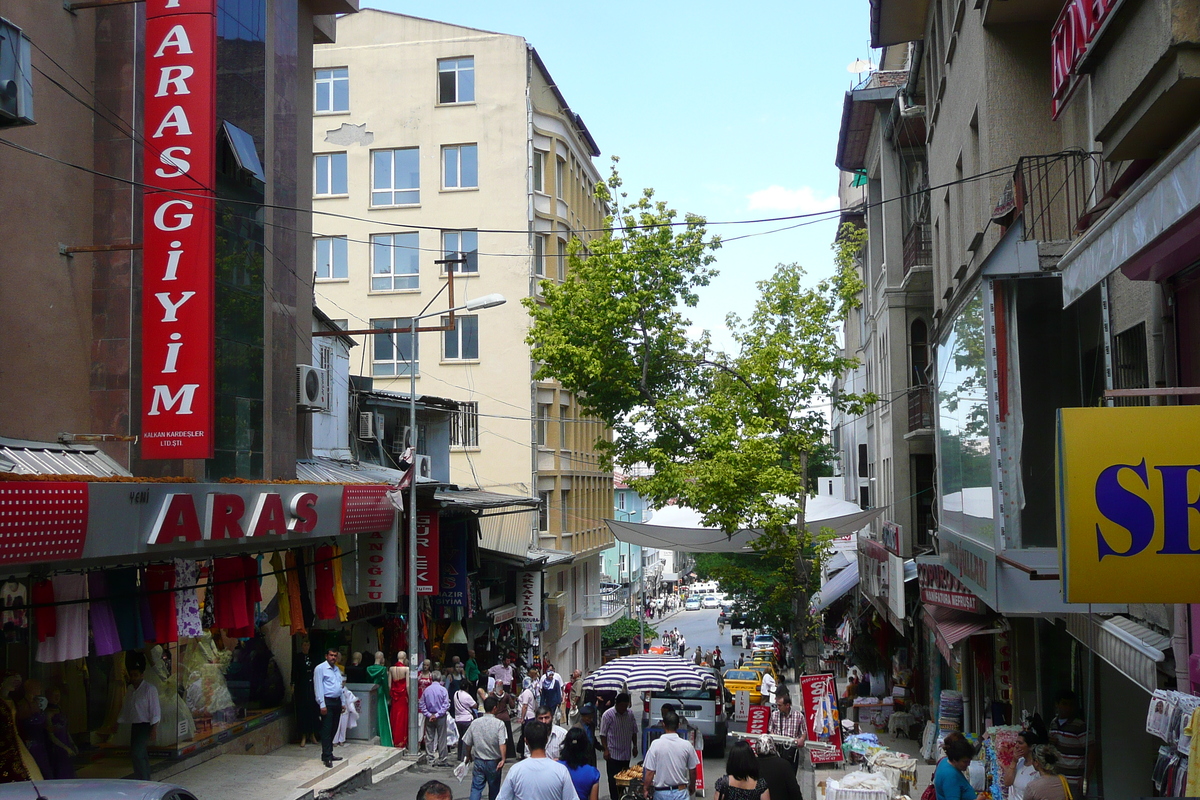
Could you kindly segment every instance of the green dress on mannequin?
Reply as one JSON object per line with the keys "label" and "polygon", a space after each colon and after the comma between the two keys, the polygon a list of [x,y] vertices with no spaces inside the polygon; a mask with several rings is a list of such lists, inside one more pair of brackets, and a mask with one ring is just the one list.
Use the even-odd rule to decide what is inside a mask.
{"label": "green dress on mannequin", "polygon": [[382,653],[376,653],[376,662],[365,669],[370,679],[377,687],[377,704],[376,719],[380,740],[380,745],[384,747],[392,747],[393,745],[390,723],[388,673],[387,668],[383,663]]}

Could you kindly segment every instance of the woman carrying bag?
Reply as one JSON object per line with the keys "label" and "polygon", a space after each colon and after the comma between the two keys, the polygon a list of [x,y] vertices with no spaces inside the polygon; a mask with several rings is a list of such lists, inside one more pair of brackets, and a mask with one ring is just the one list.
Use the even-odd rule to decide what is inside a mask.
{"label": "woman carrying bag", "polygon": [[1062,756],[1053,745],[1043,744],[1032,748],[1031,757],[1032,763],[1039,776],[1032,780],[1025,789],[1024,800],[1074,800],[1066,777],[1057,773]]}
{"label": "woman carrying bag", "polygon": [[462,738],[470,724],[475,717],[475,711],[477,704],[474,687],[470,681],[463,680],[454,694],[451,703],[454,721],[458,738],[458,760],[462,762],[464,748]]}

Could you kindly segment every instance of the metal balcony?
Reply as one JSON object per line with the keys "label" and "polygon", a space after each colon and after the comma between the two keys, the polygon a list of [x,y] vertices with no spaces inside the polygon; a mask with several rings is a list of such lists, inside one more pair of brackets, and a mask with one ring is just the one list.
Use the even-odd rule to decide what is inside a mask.
{"label": "metal balcony", "polygon": [[585,595],[585,607],[583,613],[583,626],[588,627],[603,627],[611,624],[622,617],[628,610],[628,598],[621,593],[614,592],[602,594]]}

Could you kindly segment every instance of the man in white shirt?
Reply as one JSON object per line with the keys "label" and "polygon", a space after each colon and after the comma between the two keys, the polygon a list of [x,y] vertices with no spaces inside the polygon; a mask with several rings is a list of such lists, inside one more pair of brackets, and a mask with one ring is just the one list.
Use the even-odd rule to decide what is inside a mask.
{"label": "man in white shirt", "polygon": [[565,766],[547,757],[546,748],[550,732],[548,726],[532,719],[525,727],[525,735],[530,751],[530,757],[513,766],[506,777],[497,800],[577,800],[577,795],[569,772]]}
{"label": "man in white shirt", "polygon": [[506,691],[510,689],[513,681],[513,670],[511,660],[506,656],[501,663],[496,664],[489,669],[487,674],[497,682],[504,684]]}
{"label": "man in white shirt", "polygon": [[314,691],[322,719],[321,739],[322,745],[322,760],[326,767],[332,767],[334,761],[342,760],[342,757],[333,755],[333,738],[342,709],[342,687],[345,680],[337,666],[339,651],[335,648],[327,648],[326,661],[315,668],[313,677]]}
{"label": "man in white shirt", "polygon": [[134,777],[139,780],[151,780],[150,765],[148,751],[149,742],[156,737],[157,725],[161,719],[161,712],[158,692],[156,688],[143,680],[144,674],[144,665],[139,664],[129,667],[128,674],[132,687],[125,695],[117,722],[131,724],[130,748]]}
{"label": "man in white shirt", "polygon": [[775,695],[777,686],[775,678],[769,671],[764,671],[760,688],[760,692],[769,705],[774,706],[775,702]]}
{"label": "man in white shirt", "polygon": [[[553,712],[544,705],[537,708],[536,721],[546,725],[550,732],[546,748],[547,757],[557,762],[561,756],[561,747],[567,733],[566,729],[553,723]],[[530,751],[527,739],[524,756],[529,757]]]}
{"label": "man in white shirt", "polygon": [[677,736],[679,718],[673,709],[665,709],[663,715],[664,734],[652,743],[646,753],[643,763],[643,785],[645,796],[654,800],[685,800],[695,792],[698,760],[696,751],[690,742]]}
{"label": "man in white shirt", "polygon": [[524,754],[527,749],[524,742],[524,729],[526,724],[534,719],[536,715],[537,701],[532,685],[522,690],[517,699],[519,727],[517,746],[518,755]]}

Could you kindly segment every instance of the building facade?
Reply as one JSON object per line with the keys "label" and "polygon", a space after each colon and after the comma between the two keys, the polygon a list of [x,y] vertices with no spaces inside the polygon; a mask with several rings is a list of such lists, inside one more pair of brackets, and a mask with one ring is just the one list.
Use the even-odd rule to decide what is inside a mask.
{"label": "building facade", "polygon": [[[599,150],[580,117],[572,111],[535,50],[523,38],[369,9],[341,23],[336,44],[317,46],[314,66],[313,169],[315,282],[318,302],[349,331],[403,328],[407,319],[435,303],[448,305],[452,271],[453,304],[497,292],[509,302],[485,312],[458,314],[453,329],[420,334],[413,353],[408,333],[354,334],[363,345],[353,369],[383,391],[407,391],[411,372],[421,393],[455,396],[464,406],[453,440],[452,481],[458,485],[543,499],[538,518],[498,521],[483,533],[497,551],[524,558],[534,551],[550,551],[559,564],[546,572],[544,590],[547,607],[542,652],[563,671],[599,663],[599,633],[585,622],[586,596],[599,593],[600,551],[612,541],[601,521],[612,509],[611,480],[592,445],[606,433],[601,425],[580,415],[576,400],[553,383],[533,381],[524,298],[537,297],[540,281],[565,278],[567,242],[601,228],[605,210],[593,194],[600,176],[592,162]],[[385,430],[384,440],[402,450],[404,430]]]}

